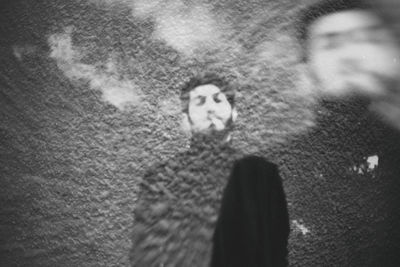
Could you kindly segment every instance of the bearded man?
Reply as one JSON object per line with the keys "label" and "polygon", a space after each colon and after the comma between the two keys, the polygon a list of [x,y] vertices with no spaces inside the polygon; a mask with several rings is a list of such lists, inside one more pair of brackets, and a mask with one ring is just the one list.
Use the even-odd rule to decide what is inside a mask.
{"label": "bearded man", "polygon": [[[181,97],[184,123],[191,134],[191,142],[189,150],[154,168],[145,175],[141,182],[141,190],[135,214],[131,259],[132,266],[284,266],[286,262],[289,227],[285,196],[276,166],[259,157],[245,157],[230,146],[232,139],[231,133],[237,114],[235,107],[235,92],[229,84],[214,74],[191,79],[182,90]],[[276,257],[280,257],[284,265],[272,265]],[[271,194],[275,196],[273,201],[268,200]],[[277,215],[271,220],[267,220],[273,215]],[[271,229],[276,226],[274,234]],[[271,247],[272,242],[277,246]]]}

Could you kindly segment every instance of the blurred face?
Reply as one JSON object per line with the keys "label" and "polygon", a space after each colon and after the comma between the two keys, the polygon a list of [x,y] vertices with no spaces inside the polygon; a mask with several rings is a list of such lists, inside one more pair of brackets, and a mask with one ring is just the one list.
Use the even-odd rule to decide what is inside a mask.
{"label": "blurred face", "polygon": [[361,10],[353,10],[334,13],[321,17],[311,24],[309,31],[309,65],[310,71],[315,80],[325,93],[333,95],[342,95],[347,93],[357,92],[373,96],[385,95],[389,85],[399,81],[400,73],[400,51],[394,36],[382,21],[374,14],[370,12]]}
{"label": "blurred face", "polygon": [[191,128],[193,132],[207,132],[224,130],[232,117],[232,108],[225,94],[221,92],[217,86],[210,84],[199,86],[190,92],[188,112],[191,124]]}

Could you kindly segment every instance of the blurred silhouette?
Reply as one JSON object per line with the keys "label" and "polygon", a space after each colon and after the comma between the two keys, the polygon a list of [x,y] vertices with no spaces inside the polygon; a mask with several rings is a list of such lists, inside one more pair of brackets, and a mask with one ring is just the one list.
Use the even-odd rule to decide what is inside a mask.
{"label": "blurred silhouette", "polygon": [[[365,1],[323,0],[303,10],[298,22],[297,27],[303,53],[302,57],[306,73],[322,97],[318,109],[317,126],[295,147],[300,146],[303,154],[313,154],[315,160],[322,166],[318,172],[325,179],[320,184],[311,182],[312,186],[325,188],[327,195],[315,197],[316,205],[307,208],[331,210],[331,216],[323,216],[318,224],[327,225],[333,220],[338,220],[333,231],[326,230],[325,238],[315,242],[323,245],[327,236],[339,245],[331,245],[327,252],[344,260],[342,266],[399,266],[398,244],[400,239],[399,224],[399,185],[400,137],[400,53],[399,44],[391,24],[379,9]],[[368,159],[372,156],[378,159],[376,168],[369,166]],[[348,168],[336,168],[347,164]],[[318,219],[321,214],[311,215]],[[340,244],[345,244],[345,253]]]}
{"label": "blurred silhouette", "polygon": [[[286,202],[276,166],[257,157],[242,159],[244,155],[231,147],[231,132],[236,118],[234,91],[225,81],[213,75],[193,78],[183,89],[181,96],[184,122],[191,135],[190,149],[151,169],[141,181],[138,203],[136,209],[132,237],[132,247],[130,258],[132,266],[209,266],[213,255],[212,266],[240,266],[230,264],[232,260],[245,263],[260,262],[256,266],[276,266],[266,264],[276,257],[283,257],[282,262],[286,262],[289,227]],[[280,217],[275,217],[269,224],[268,217],[277,213],[278,207]],[[269,228],[279,225],[274,235]],[[272,255],[278,248],[282,248],[281,254]],[[276,203],[270,200],[271,195],[279,199]],[[230,174],[235,162],[238,162],[230,178]],[[219,211],[218,227],[215,231]],[[276,242],[276,246],[272,246],[272,242]],[[282,240],[277,242],[277,236]],[[222,208],[219,203],[223,200]],[[255,266],[245,264],[241,266]]]}
{"label": "blurred silhouette", "polygon": [[370,109],[376,112],[380,118],[400,130],[400,47],[391,25],[381,11],[366,1],[356,0],[331,0],[319,2],[305,9],[301,14],[298,25],[299,39],[303,47],[303,61],[307,66],[307,74],[324,96],[344,97],[354,95],[368,98],[370,102]]}

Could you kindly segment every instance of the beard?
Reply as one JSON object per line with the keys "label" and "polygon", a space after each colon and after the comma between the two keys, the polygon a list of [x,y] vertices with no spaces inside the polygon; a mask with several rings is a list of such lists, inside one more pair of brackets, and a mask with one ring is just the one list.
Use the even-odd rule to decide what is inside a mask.
{"label": "beard", "polygon": [[[319,90],[323,96],[332,97],[339,97],[353,96],[357,95],[363,97],[374,99],[378,99],[385,98],[394,92],[399,94],[400,86],[400,81],[399,77],[392,77],[388,75],[377,72],[362,70],[355,70],[351,71],[339,71],[336,73],[329,74],[316,73],[312,73],[311,77],[316,87],[319,87]],[[318,76],[322,74],[322,77]]]}
{"label": "beard", "polygon": [[191,132],[194,133],[212,134],[220,131],[224,131],[226,129],[230,129],[233,122],[232,116],[230,116],[228,120],[225,120],[219,116],[211,115],[206,118],[201,124],[194,124],[190,117],[189,116],[189,121],[191,128]]}
{"label": "beard", "polygon": [[209,129],[210,127],[213,130],[217,131],[221,131],[225,129],[226,128],[226,124],[228,123],[224,122],[223,121],[223,120],[217,117],[213,117],[209,119],[211,122]]}
{"label": "beard", "polygon": [[231,131],[225,129],[221,131],[210,130],[206,132],[200,132],[192,133],[191,142],[190,148],[198,148],[202,149],[205,148],[212,149],[214,148],[223,146],[230,143],[230,137]]}
{"label": "beard", "polygon": [[225,123],[222,119],[220,119],[216,117],[211,119],[209,124],[207,128],[200,131],[193,131],[192,129],[192,139],[197,139],[197,143],[200,139],[202,142],[209,143],[213,143],[220,144],[225,143],[225,142],[230,140],[230,135],[233,129],[233,120],[231,116]]}
{"label": "beard", "polygon": [[207,128],[206,132],[210,132],[210,134],[216,134],[219,132],[224,132],[231,131],[232,129],[233,123],[233,119],[231,115],[228,120],[225,121],[221,118],[217,116],[212,116],[207,119],[211,122],[210,123],[208,129]]}

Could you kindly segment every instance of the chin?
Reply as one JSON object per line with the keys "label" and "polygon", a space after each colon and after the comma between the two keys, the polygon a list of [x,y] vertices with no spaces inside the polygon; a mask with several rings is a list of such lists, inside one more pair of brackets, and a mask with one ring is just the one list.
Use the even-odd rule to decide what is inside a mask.
{"label": "chin", "polygon": [[209,127],[208,132],[211,134],[216,134],[224,132],[226,128],[225,127],[221,129],[218,129],[214,127],[210,128]]}
{"label": "chin", "polygon": [[345,96],[349,94],[353,91],[353,88],[351,84],[349,83],[327,83],[324,85],[325,84],[321,84],[321,91],[322,91],[324,95],[328,96],[337,97],[341,97]]}
{"label": "chin", "polygon": [[220,127],[218,128],[214,126],[212,129],[213,131],[220,132],[225,130],[226,128],[226,126]]}

